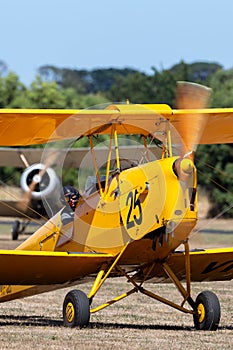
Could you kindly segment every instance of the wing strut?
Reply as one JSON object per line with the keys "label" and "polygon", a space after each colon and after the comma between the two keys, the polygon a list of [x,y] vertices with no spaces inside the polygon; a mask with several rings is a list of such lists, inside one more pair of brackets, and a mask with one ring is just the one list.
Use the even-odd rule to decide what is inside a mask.
{"label": "wing strut", "polygon": [[95,169],[97,179],[100,192],[101,195],[102,193],[101,183],[100,179],[97,163],[95,155],[93,143],[92,136],[89,136],[89,141],[92,155],[93,159],[93,161]]}
{"label": "wing strut", "polygon": [[123,248],[110,267],[104,276],[105,271],[107,267],[106,263],[103,264],[96,278],[94,283],[88,296],[88,297],[91,301],[92,299],[98,291],[105,281],[121,257],[122,255],[125,251],[128,245],[128,242]]}

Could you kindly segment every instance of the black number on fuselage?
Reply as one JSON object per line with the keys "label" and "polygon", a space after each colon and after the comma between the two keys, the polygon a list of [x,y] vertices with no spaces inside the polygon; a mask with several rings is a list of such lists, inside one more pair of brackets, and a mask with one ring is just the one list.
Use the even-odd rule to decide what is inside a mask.
{"label": "black number on fuselage", "polygon": [[[133,192],[129,192],[128,197],[127,195],[126,206],[130,205],[129,206],[129,209],[127,217],[126,225],[128,229],[134,227],[136,222],[137,225],[140,225],[142,222],[142,210],[140,200],[137,196],[138,193],[137,190],[135,190],[133,195]],[[136,214],[132,215],[132,212],[138,208],[138,212],[136,216]]]}

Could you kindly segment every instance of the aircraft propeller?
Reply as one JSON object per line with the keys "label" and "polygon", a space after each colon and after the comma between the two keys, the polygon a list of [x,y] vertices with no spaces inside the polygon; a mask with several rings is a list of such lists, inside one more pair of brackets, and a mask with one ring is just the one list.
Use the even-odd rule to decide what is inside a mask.
{"label": "aircraft propeller", "polygon": [[179,177],[184,180],[192,174],[193,168],[193,163],[195,148],[199,142],[207,122],[208,118],[204,117],[204,115],[200,113],[195,115],[195,109],[202,109],[207,108],[209,101],[211,93],[211,89],[207,87],[195,83],[185,82],[177,82],[176,99],[176,108],[183,111],[182,112],[174,125],[176,129],[182,136],[183,146],[182,144],[181,157],[174,163],[175,170]]}
{"label": "aircraft propeller", "polygon": [[40,163],[27,167],[21,178],[21,186],[24,191],[22,198],[18,204],[19,209],[25,212],[27,209],[32,198],[39,200],[44,196],[51,194],[55,190],[57,183],[57,177],[55,171],[50,167],[58,160],[59,152],[52,151],[47,155],[45,163]]}
{"label": "aircraft propeller", "polygon": [[209,101],[211,93],[211,89],[207,87],[195,83],[185,82],[177,82],[176,99],[176,108],[184,112],[181,116],[177,123],[176,130],[181,131],[184,147],[182,156],[185,157],[186,154],[195,150],[195,147],[200,139],[203,131],[206,125],[208,119],[203,116],[203,114],[194,114],[192,110],[198,109],[202,109],[207,108]]}

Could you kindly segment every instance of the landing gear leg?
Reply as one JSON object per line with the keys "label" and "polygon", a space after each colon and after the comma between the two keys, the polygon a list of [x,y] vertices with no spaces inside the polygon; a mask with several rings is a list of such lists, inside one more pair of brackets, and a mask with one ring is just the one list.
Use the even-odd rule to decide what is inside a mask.
{"label": "landing gear leg", "polygon": [[195,302],[193,300],[191,297],[191,283],[190,264],[190,260],[189,247],[188,242],[184,242],[185,250],[185,257],[186,275],[187,291],[184,289],[172,272],[167,264],[162,265],[169,276],[174,282],[180,291],[184,298],[182,305],[187,301],[193,309],[193,313],[194,325],[197,330],[217,330],[220,321],[221,313],[220,305],[219,301],[217,297],[213,292],[209,291],[204,291],[198,295]]}
{"label": "landing gear leg", "polygon": [[15,220],[12,226],[12,231],[11,229],[12,236],[12,240],[16,240],[18,239],[18,235],[24,233],[31,220],[24,221],[22,224],[22,226],[20,229],[20,222],[19,220]]}
{"label": "landing gear leg", "polygon": [[11,229],[12,236],[12,240],[17,240],[18,238],[19,233],[20,229],[20,222],[19,220],[15,220],[12,226],[12,231]]}

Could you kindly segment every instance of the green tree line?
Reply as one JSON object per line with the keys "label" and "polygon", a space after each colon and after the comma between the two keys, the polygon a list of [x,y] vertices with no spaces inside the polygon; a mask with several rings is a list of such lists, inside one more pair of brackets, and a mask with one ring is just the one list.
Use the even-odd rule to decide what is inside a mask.
{"label": "green tree line", "polygon": [[[206,85],[212,88],[211,107],[233,107],[233,69],[225,70],[219,63],[199,62],[188,64],[182,61],[168,69],[159,71],[152,67],[152,74],[147,74],[137,70],[128,68],[117,69],[113,68],[107,68],[88,70],[61,68],[49,65],[39,67],[36,77],[27,88],[21,81],[19,77],[15,72],[9,71],[5,62],[0,61],[0,108],[59,108],[78,109],[109,102],[119,102],[128,100],[132,103],[165,103],[175,108],[175,96],[176,82],[180,80],[190,81]],[[233,201],[232,195],[233,183],[233,144],[224,145],[211,145],[199,146],[196,153],[196,163],[199,174],[199,183],[214,204],[211,210],[211,215],[215,215],[223,210],[225,216],[233,215],[233,209],[228,210]],[[0,173],[3,177],[6,170],[2,169]]]}

